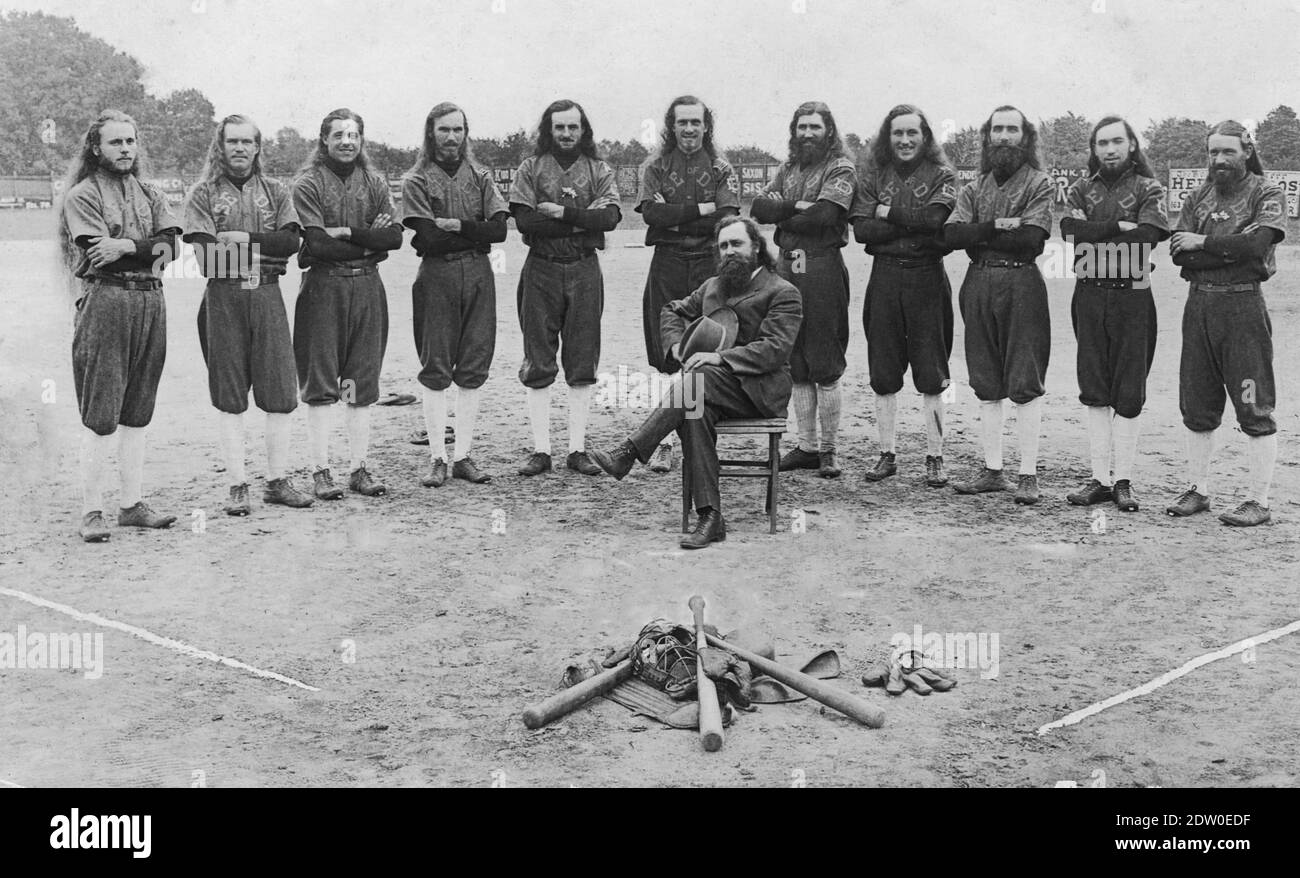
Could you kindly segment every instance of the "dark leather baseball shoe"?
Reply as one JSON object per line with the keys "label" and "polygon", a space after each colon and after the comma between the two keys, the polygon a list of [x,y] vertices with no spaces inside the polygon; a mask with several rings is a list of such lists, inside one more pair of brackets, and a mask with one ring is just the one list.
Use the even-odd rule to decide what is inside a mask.
{"label": "dark leather baseball shoe", "polygon": [[342,499],[344,495],[343,490],[335,485],[329,468],[318,469],[313,473],[314,495],[320,499],[330,501]]}
{"label": "dark leather baseball shoe", "polygon": [[1114,493],[1111,487],[1104,485],[1097,479],[1091,479],[1078,490],[1067,495],[1067,501],[1070,505],[1081,506],[1089,506],[1099,503],[1112,501]]}
{"label": "dark leather baseball shoe", "polygon": [[96,510],[84,514],[79,529],[79,534],[85,542],[105,542],[110,539],[111,533],[102,516],[102,511]]}
{"label": "dark leather baseball shoe", "polygon": [[956,492],[962,494],[973,494],[1006,491],[1009,487],[1002,470],[994,470],[984,467],[976,478],[965,482],[954,483],[953,487]]}
{"label": "dark leather baseball shoe", "polygon": [[833,449],[829,451],[822,451],[819,456],[819,466],[818,471],[820,476],[824,478],[836,478],[840,476],[842,472],[837,463],[836,453]]}
{"label": "dark leather baseball shoe", "polygon": [[1166,508],[1167,515],[1178,517],[1184,517],[1209,510],[1211,505],[1209,496],[1201,494],[1196,490],[1196,485],[1186,491],[1171,505]]}
{"label": "dark leather baseball shoe", "polygon": [[119,510],[118,525],[155,529],[162,529],[169,528],[176,520],[176,516],[162,515],[155,512],[141,500],[131,507]]}
{"label": "dark leather baseball shoe", "polygon": [[1014,500],[1017,504],[1026,505],[1033,505],[1039,502],[1040,496],[1037,475],[1019,474],[1017,489],[1014,496]]}
{"label": "dark leather baseball shoe", "polygon": [[585,451],[574,451],[569,454],[566,460],[566,467],[585,475],[592,476],[599,475],[601,471],[600,467],[593,463]]}
{"label": "dark leather baseball shoe", "polygon": [[363,464],[351,473],[349,481],[349,489],[364,496],[376,497],[386,494],[386,486],[381,482],[375,481],[368,472]]}
{"label": "dark leather baseball shoe", "polygon": [[636,450],[632,443],[625,440],[611,452],[606,452],[602,450],[593,450],[590,454],[591,459],[603,470],[618,480],[623,479],[630,471],[638,460]]}
{"label": "dark leather baseball shoe", "polygon": [[229,503],[222,509],[228,516],[241,517],[249,515],[251,510],[248,494],[248,483],[231,486]]}
{"label": "dark leather baseball shoe", "polygon": [[491,476],[480,471],[470,456],[454,462],[452,469],[452,477],[476,484],[487,483],[491,481]]}
{"label": "dark leather baseball shoe", "polygon": [[292,508],[307,508],[312,506],[315,498],[298,490],[287,477],[267,481],[262,502],[273,505],[282,505]]}
{"label": "dark leather baseball shoe", "polygon": [[544,472],[548,472],[552,470],[552,459],[550,454],[541,452],[534,452],[525,464],[518,470],[519,474],[530,477],[538,475]]}
{"label": "dark leather baseball shoe", "polygon": [[1116,505],[1120,511],[1131,512],[1136,511],[1140,508],[1138,500],[1132,489],[1130,480],[1116,480],[1113,491],[1113,495]]}
{"label": "dark leather baseball shoe", "polygon": [[821,459],[819,453],[806,451],[797,447],[781,457],[779,465],[779,471],[790,471],[800,469],[820,469]]}
{"label": "dark leather baseball shoe", "polygon": [[1239,505],[1236,509],[1229,512],[1222,513],[1218,518],[1226,525],[1240,527],[1248,527],[1261,525],[1270,521],[1271,517],[1269,509],[1262,506],[1255,500],[1248,500]]}
{"label": "dark leather baseball shoe", "polygon": [[720,512],[716,509],[699,516],[695,530],[681,539],[680,546],[685,549],[700,549],[708,547],[711,543],[724,541],[726,537],[725,524]]}
{"label": "dark leather baseball shoe", "polygon": [[948,478],[944,469],[942,456],[927,456],[925,461],[926,473],[926,484],[930,487],[942,487],[948,484]]}
{"label": "dark leather baseball shoe", "polygon": [[432,462],[429,473],[421,478],[421,485],[425,487],[441,487],[448,480],[448,470],[446,460],[439,459]]}
{"label": "dark leather baseball shoe", "polygon": [[881,452],[874,468],[866,472],[864,477],[867,481],[878,482],[897,473],[896,458],[896,454],[891,452]]}

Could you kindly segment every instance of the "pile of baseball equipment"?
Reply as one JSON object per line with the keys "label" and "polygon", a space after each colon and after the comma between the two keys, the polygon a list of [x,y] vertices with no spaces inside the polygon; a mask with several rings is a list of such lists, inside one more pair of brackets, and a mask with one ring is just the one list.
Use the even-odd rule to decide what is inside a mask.
{"label": "pile of baseball equipment", "polygon": [[[612,652],[602,660],[568,665],[561,680],[561,691],[525,709],[522,716],[526,728],[537,729],[602,695],[640,715],[651,717],[674,729],[698,729],[702,746],[707,752],[721,749],[725,729],[740,712],[753,712],[759,704],[781,704],[810,698],[870,728],[881,728],[885,718],[884,710],[851,693],[823,681],[840,676],[840,659],[834,650],[823,651],[797,669],[776,662],[772,644],[750,640],[740,631],[723,636],[704,622],[705,599],[697,595],[688,602],[694,618],[692,628],[656,619],[643,627],[633,643]],[[917,652],[880,652],[861,679],[865,685],[883,687],[889,695],[901,695],[909,688],[920,695],[951,690],[958,682],[942,670],[926,666],[924,656]]]}

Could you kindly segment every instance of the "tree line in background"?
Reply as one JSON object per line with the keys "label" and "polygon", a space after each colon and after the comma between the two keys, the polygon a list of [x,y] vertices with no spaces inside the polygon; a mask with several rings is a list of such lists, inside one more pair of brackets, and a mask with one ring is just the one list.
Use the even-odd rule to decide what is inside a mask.
{"label": "tree line in background", "polygon": [[[76,151],[87,123],[106,108],[121,108],[135,116],[155,175],[195,176],[201,170],[216,119],[211,101],[198,89],[182,89],[160,98],[145,91],[142,66],[136,59],[78,28],[74,20],[41,13],[10,13],[0,16],[0,129],[9,135],[0,142],[0,175],[61,174]],[[1161,178],[1172,167],[1201,167],[1205,162],[1206,121],[1171,117],[1151,124],[1143,133],[1148,158]],[[1038,121],[1044,167],[1083,168],[1087,163],[1091,121],[1070,111],[1064,116]],[[1266,169],[1300,170],[1300,121],[1291,107],[1280,105],[1257,123],[1256,138]],[[303,164],[314,145],[314,131],[305,136],[290,126],[264,132],[263,163],[268,174],[291,175]],[[535,147],[535,133],[520,129],[502,138],[474,137],[476,159],[486,167],[516,167]],[[399,176],[416,161],[416,147],[399,147],[371,139],[367,148],[376,167],[391,177]],[[956,131],[944,145],[954,165],[978,166],[980,151],[979,129],[973,126]],[[614,166],[639,165],[650,153],[642,142],[599,141],[602,156]],[[725,156],[734,164],[776,164],[780,158],[754,145],[725,149]],[[861,164],[866,159],[871,141],[849,132],[844,139]]]}

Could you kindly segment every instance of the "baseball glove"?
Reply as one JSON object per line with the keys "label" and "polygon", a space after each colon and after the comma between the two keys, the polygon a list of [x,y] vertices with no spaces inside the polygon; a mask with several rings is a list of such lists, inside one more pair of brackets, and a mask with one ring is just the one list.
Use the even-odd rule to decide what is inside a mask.
{"label": "baseball glove", "polygon": [[927,696],[934,691],[948,691],[957,685],[956,679],[945,672],[928,666],[924,654],[916,649],[896,654],[892,652],[886,657],[882,657],[870,666],[861,681],[868,686],[883,686],[888,694],[898,696],[910,688],[919,695]]}

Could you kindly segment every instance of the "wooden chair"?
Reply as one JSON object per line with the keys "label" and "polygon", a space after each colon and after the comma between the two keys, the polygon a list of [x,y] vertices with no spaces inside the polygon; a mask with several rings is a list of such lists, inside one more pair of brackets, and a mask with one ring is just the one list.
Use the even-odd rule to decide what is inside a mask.
{"label": "wooden chair", "polygon": [[[738,460],[720,459],[719,477],[746,478],[759,478],[767,480],[766,505],[770,526],[769,533],[776,533],[778,509],[778,482],[780,451],[780,439],[787,427],[787,420],[783,418],[769,419],[741,419],[721,420],[715,425],[720,440],[723,435],[768,435],[768,454],[766,460]],[[690,468],[687,464],[688,457],[687,440],[683,437],[682,462],[682,529],[684,533],[690,531],[690,521],[692,488]],[[727,468],[737,468],[731,472]]]}

